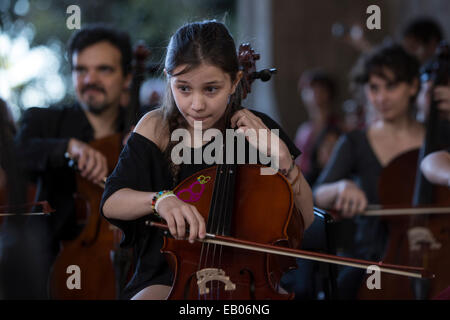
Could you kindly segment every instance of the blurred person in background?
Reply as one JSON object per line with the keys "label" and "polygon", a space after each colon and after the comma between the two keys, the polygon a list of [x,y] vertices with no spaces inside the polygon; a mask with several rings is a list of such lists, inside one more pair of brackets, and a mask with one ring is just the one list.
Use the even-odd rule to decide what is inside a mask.
{"label": "blurred person in background", "polygon": [[309,71],[305,71],[301,76],[298,83],[298,89],[302,100],[306,108],[308,115],[308,120],[299,126],[296,134],[295,141],[296,146],[303,151],[302,155],[297,159],[297,163],[301,168],[308,182],[313,184],[322,169],[327,163],[334,145],[340,134],[340,125],[335,104],[336,92],[336,85],[330,75],[320,70],[313,70]]}

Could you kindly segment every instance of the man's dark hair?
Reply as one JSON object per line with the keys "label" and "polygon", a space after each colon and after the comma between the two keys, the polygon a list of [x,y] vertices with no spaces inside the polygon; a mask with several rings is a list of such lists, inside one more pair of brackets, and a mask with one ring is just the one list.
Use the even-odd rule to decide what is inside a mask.
{"label": "man's dark hair", "polygon": [[443,33],[441,28],[439,24],[434,20],[430,18],[422,17],[413,20],[404,28],[403,33],[403,38],[412,37],[416,39],[424,44],[429,44],[432,40],[436,40],[439,43],[443,38]]}
{"label": "man's dark hair", "polygon": [[79,52],[92,45],[101,42],[106,41],[108,42],[120,50],[121,54],[121,63],[123,74],[126,75],[131,72],[132,51],[130,38],[128,33],[118,30],[106,25],[100,24],[93,24],[85,27],[73,34],[69,40],[68,45],[68,58],[73,69],[72,60],[73,54]]}

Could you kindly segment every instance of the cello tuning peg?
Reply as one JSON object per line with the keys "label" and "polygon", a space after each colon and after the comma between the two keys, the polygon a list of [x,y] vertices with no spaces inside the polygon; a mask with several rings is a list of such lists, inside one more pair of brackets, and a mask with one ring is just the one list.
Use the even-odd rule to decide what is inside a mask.
{"label": "cello tuning peg", "polygon": [[272,75],[277,73],[277,69],[273,68],[269,69],[264,69],[258,72],[255,72],[253,75],[253,79],[261,79],[261,81],[265,82],[270,80]]}

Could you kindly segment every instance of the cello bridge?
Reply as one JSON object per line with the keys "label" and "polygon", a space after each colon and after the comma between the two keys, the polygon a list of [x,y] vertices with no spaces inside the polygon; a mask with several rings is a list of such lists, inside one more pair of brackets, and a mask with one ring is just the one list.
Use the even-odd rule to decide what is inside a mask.
{"label": "cello bridge", "polygon": [[408,239],[409,247],[410,251],[419,251],[422,245],[427,245],[432,250],[439,250],[443,245],[435,238],[433,234],[428,228],[422,227],[415,227],[408,230]]}
{"label": "cello bridge", "polygon": [[207,294],[211,291],[205,285],[210,281],[219,281],[225,284],[225,290],[228,291],[235,290],[236,286],[226,275],[224,270],[215,268],[206,268],[196,272],[199,294]]}

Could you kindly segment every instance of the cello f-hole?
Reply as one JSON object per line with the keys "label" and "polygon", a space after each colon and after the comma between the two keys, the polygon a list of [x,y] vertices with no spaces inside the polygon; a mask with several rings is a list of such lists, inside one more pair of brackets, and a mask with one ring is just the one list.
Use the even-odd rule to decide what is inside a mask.
{"label": "cello f-hole", "polygon": [[187,300],[189,296],[190,288],[192,280],[192,279],[195,275],[196,274],[191,274],[191,275],[188,279],[185,285],[184,292],[184,300]]}
{"label": "cello f-hole", "polygon": [[250,280],[249,287],[249,294],[251,299],[254,300],[255,300],[255,285],[254,276],[252,272],[248,269],[242,269],[240,272],[241,275],[245,274],[243,273],[248,273],[249,279]]}

